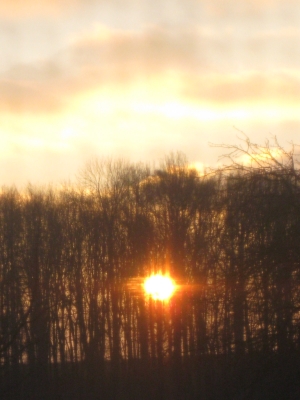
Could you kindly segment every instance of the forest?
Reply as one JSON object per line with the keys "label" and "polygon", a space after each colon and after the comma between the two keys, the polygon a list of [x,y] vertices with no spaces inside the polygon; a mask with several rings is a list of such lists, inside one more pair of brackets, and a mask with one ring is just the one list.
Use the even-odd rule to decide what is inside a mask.
{"label": "forest", "polygon": [[[239,145],[224,147],[224,163],[221,167],[201,173],[191,166],[183,153],[169,153],[156,170],[143,163],[132,163],[119,159],[94,159],[78,173],[76,185],[63,185],[58,188],[29,186],[22,191],[12,187],[3,187],[0,194],[0,399],[179,399],[193,400],[224,399],[300,399],[300,171],[295,148],[286,151],[276,141],[259,146],[246,138]],[[156,271],[169,273],[178,285],[174,296],[167,302],[151,299],[143,293],[142,282],[146,276]]]}

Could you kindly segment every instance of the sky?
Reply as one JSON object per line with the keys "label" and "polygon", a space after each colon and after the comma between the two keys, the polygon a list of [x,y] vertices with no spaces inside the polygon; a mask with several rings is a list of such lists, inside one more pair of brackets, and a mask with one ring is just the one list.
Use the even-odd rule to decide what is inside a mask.
{"label": "sky", "polygon": [[167,153],[179,151],[185,153],[191,163],[198,166],[215,166],[224,151],[209,144],[238,144],[241,130],[254,142],[261,144],[275,135],[282,146],[288,149],[291,142],[300,144],[300,6],[298,0],[208,0],[38,0],[0,0],[0,185],[56,184],[75,180],[78,172],[90,159],[107,157],[122,158],[134,162],[158,163]]}

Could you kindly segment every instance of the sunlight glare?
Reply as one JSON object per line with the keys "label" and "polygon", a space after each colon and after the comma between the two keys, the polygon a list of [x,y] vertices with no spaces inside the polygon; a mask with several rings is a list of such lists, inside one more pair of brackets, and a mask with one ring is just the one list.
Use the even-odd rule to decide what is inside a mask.
{"label": "sunlight glare", "polygon": [[158,274],[147,277],[144,283],[144,288],[145,292],[155,300],[162,300],[160,301],[168,300],[173,294],[175,290],[175,285],[173,281],[169,276]]}

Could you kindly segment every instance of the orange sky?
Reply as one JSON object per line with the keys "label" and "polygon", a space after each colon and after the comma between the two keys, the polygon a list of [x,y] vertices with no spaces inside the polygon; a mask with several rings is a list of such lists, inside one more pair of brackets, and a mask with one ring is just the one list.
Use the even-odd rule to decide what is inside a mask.
{"label": "orange sky", "polygon": [[300,115],[299,111],[300,99],[300,7],[295,0],[255,0],[241,1],[167,0],[163,2],[144,0],[45,0],[37,2],[33,0],[3,0],[0,5],[0,43],[2,56],[0,60],[0,184],[55,183],[74,178],[77,171],[88,160],[96,156],[125,157],[133,161],[157,161],[171,151],[182,150],[194,164],[216,165],[218,150],[209,148],[208,143],[237,143],[237,128],[245,132],[252,140],[261,143],[272,135],[276,135],[282,145],[287,146],[289,141],[299,142]]}

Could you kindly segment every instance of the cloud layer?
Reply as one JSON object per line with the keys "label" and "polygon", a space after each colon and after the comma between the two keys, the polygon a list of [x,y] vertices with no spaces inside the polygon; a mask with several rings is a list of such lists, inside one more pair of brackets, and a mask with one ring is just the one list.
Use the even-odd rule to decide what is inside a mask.
{"label": "cloud layer", "polygon": [[233,126],[258,139],[269,133],[296,138],[300,123],[298,114],[300,99],[300,9],[296,0],[250,0],[239,4],[235,1],[173,0],[160,1],[156,0],[69,0],[13,1],[3,0],[0,5],[0,45],[4,53],[0,63],[0,126],[1,152],[0,165],[10,165],[13,176],[8,169],[5,180],[23,181],[27,170],[29,181],[37,170],[52,180],[54,176],[69,176],[72,168],[94,155],[126,155],[134,160],[160,157],[169,151],[183,150],[194,162],[207,163],[210,156],[204,148],[208,142],[225,142],[236,133]]}
{"label": "cloud layer", "polygon": [[[244,48],[239,40],[230,40],[231,34],[226,37],[201,29],[179,29],[175,33],[172,29],[160,27],[149,27],[139,31],[123,31],[98,25],[93,30],[71,37],[69,45],[51,58],[30,65],[23,64],[15,65],[0,76],[0,107],[1,111],[39,113],[63,111],[72,99],[92,90],[105,91],[117,89],[121,92],[128,93],[132,88],[149,86],[157,91],[158,98],[162,94],[166,97],[178,96],[190,101],[220,106],[231,104],[261,103],[286,104],[299,102],[300,76],[296,71],[300,66],[300,50],[296,45],[300,38],[300,30],[286,32],[279,37],[271,32],[247,37]],[[258,54],[267,52],[267,57],[253,57]],[[281,48],[280,57],[277,53]]]}

